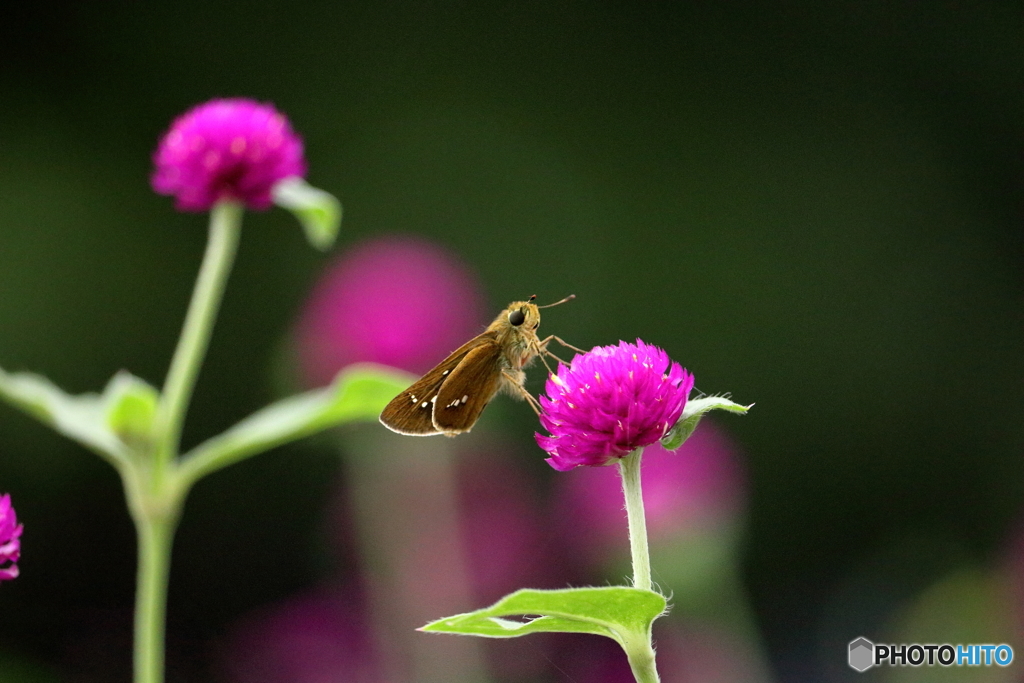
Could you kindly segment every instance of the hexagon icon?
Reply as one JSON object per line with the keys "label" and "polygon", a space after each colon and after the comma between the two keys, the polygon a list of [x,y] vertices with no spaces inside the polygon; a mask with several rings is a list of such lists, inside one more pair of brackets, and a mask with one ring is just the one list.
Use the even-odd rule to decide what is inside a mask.
{"label": "hexagon icon", "polygon": [[874,665],[874,644],[862,636],[849,643],[848,650],[848,660],[849,666],[859,672],[863,672],[870,668]]}

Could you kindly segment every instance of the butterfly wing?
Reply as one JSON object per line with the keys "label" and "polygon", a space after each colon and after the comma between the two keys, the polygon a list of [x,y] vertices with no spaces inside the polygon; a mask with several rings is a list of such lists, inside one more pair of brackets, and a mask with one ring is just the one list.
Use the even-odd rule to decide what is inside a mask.
{"label": "butterfly wing", "polygon": [[380,422],[393,431],[405,435],[427,436],[441,433],[433,423],[432,418],[433,406],[442,385],[448,376],[465,356],[467,352],[453,354],[443,361],[389,402],[380,415]]}
{"label": "butterfly wing", "polygon": [[499,363],[501,348],[495,339],[487,338],[470,350],[442,384],[433,407],[433,424],[441,433],[451,436],[470,431],[484,409],[498,391],[501,375],[501,367]]}
{"label": "butterfly wing", "polygon": [[486,333],[471,340],[455,351],[388,403],[380,415],[380,422],[393,431],[403,435],[424,436],[439,434],[443,431],[434,424],[432,417],[434,404],[440,400],[438,396],[442,386],[471,352],[481,344],[498,346],[492,336]]}

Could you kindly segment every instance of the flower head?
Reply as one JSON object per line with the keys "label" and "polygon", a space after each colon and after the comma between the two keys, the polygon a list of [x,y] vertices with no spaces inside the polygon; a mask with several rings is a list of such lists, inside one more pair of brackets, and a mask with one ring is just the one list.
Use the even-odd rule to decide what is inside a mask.
{"label": "flower head", "polygon": [[22,525],[18,524],[14,508],[10,505],[10,495],[5,494],[0,497],[0,581],[14,579],[20,574],[16,563],[20,556],[20,538],[22,531]]}
{"label": "flower head", "polygon": [[452,254],[434,243],[412,237],[391,236],[367,241],[349,250],[328,268],[314,289],[301,313],[294,332],[294,342],[304,383],[310,386],[327,384],[341,368],[356,362],[374,362],[422,373],[482,329],[485,314],[477,278],[469,268]]}
{"label": "flower head", "polygon": [[579,466],[601,466],[659,440],[679,420],[694,381],[692,376],[662,350],[638,339],[636,344],[621,342],[616,346],[596,347],[585,354],[574,357],[570,365],[561,365],[555,375],[549,377],[540,400],[542,408],[541,423],[552,435],[535,434],[537,442],[550,456],[546,461],[555,469],[563,472]]}
{"label": "flower head", "polygon": [[293,131],[286,117],[269,104],[263,104],[247,99],[215,99],[195,107],[177,118],[161,140],[153,158],[156,167],[150,182],[157,193],[175,196],[177,209],[185,211],[206,211],[220,199],[232,199],[242,202],[252,209],[267,209],[271,204],[271,190],[276,183],[288,177],[304,176],[306,167],[301,140]]}

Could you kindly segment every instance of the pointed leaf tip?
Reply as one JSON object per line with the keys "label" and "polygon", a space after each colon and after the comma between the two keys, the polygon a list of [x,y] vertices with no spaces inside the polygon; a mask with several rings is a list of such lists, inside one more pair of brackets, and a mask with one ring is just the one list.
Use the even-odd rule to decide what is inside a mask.
{"label": "pointed leaf tip", "polygon": [[674,451],[681,447],[690,436],[696,428],[704,414],[712,410],[719,409],[745,415],[754,404],[743,406],[721,396],[709,396],[687,401],[680,420],[671,428],[661,440],[661,444],[666,450]]}
{"label": "pointed leaf tip", "polygon": [[290,177],[279,182],[273,187],[272,195],[274,202],[279,206],[292,212],[300,222],[311,245],[322,251],[328,250],[333,244],[339,231],[343,211],[340,201],[328,192],[310,186],[301,177]]}

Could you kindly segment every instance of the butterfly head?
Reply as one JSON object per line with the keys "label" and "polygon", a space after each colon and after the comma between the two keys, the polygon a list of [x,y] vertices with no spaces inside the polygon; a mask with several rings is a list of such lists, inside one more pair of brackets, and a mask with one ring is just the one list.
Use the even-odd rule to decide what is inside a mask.
{"label": "butterfly head", "polygon": [[537,305],[534,304],[530,301],[512,302],[499,318],[509,328],[520,332],[535,333],[540,324],[540,313]]}

